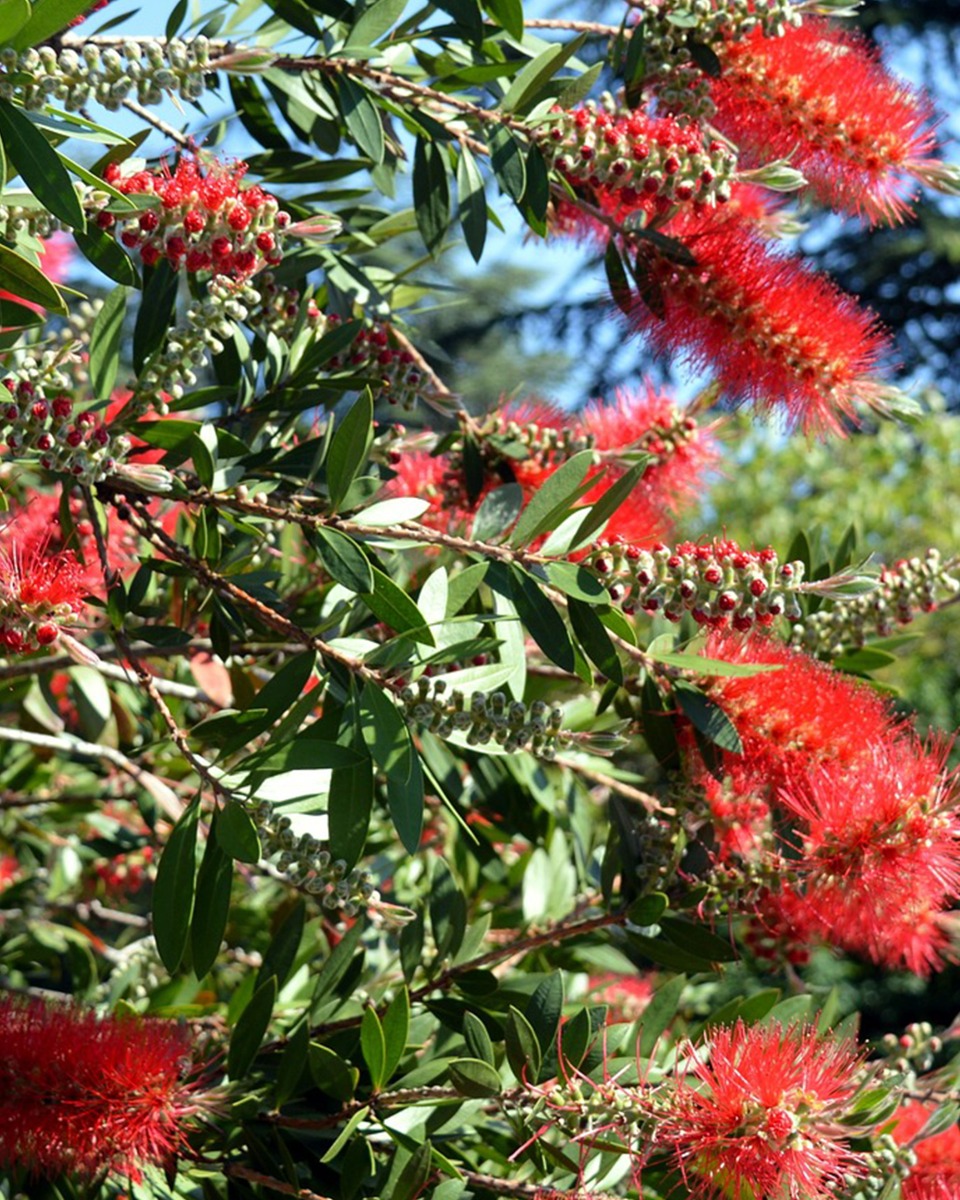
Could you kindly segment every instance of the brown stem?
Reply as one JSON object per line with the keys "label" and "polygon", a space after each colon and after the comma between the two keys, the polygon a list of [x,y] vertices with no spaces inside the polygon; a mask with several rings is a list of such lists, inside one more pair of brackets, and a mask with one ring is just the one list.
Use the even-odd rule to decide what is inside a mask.
{"label": "brown stem", "polygon": [[515,1181],[510,1179],[471,1171],[459,1167],[459,1175],[473,1187],[489,1191],[499,1195],[519,1198],[519,1200],[616,1200],[613,1196],[607,1193],[589,1191],[577,1186],[572,1190],[558,1189],[540,1184]]}
{"label": "brown stem", "polygon": [[226,1164],[223,1170],[224,1176],[241,1179],[264,1187],[272,1191],[302,1200],[329,1200],[329,1198],[309,1190],[300,1188],[237,1163]]}
{"label": "brown stem", "polygon": [[128,98],[122,101],[123,107],[145,121],[182,148],[189,149],[193,143],[191,137],[177,130],[166,122],[132,99]]}

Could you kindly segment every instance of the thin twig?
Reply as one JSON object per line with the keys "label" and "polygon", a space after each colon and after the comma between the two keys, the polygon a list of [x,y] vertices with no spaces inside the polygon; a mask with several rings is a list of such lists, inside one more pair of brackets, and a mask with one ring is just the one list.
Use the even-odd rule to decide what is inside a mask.
{"label": "thin twig", "polygon": [[193,146],[193,139],[189,136],[182,133],[143,106],[128,97],[122,101],[124,107],[151,125],[173,141],[182,148],[189,149]]}
{"label": "thin twig", "polygon": [[242,1179],[264,1187],[269,1190],[301,1200],[329,1200],[329,1198],[309,1190],[300,1188],[260,1172],[255,1171],[238,1163],[224,1165],[223,1172],[226,1177]]}

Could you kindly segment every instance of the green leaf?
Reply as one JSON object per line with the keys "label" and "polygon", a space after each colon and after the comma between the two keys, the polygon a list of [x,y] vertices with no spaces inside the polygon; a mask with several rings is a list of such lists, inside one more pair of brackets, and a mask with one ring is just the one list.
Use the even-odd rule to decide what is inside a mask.
{"label": "green leaf", "polygon": [[313,532],[316,551],[323,567],[334,580],[350,590],[360,594],[372,592],[374,585],[374,575],[373,570],[362,548],[352,539],[338,530],[318,525]]}
{"label": "green leaf", "polygon": [[[169,329],[173,327],[180,273],[174,272],[167,260],[163,258],[153,269],[146,284],[142,301],[138,313],[133,336],[133,359],[134,369],[139,372],[147,359],[162,343]],[[158,426],[164,422],[155,422]]]}
{"label": "green leaf", "polygon": [[564,997],[563,974],[556,970],[539,984],[527,1004],[524,1014],[539,1044],[544,1050],[546,1060],[554,1057],[557,1033],[563,1009]]}
{"label": "green leaf", "polygon": [[742,742],[734,724],[718,705],[693,686],[678,680],[673,683],[674,695],[678,705],[694,726],[709,741],[726,751],[737,754],[743,754]]}
{"label": "green leaf", "polygon": [[644,474],[651,459],[646,458],[633,464],[624,475],[602,494],[600,498],[592,505],[589,513],[577,533],[578,541],[584,541],[600,531],[617,511],[626,501]]}
{"label": "green leaf", "polygon": [[[7,247],[0,245],[0,287],[22,301],[40,305],[49,311],[62,315],[68,314],[66,304],[61,294],[55,285],[47,279],[41,270],[31,262]],[[5,320],[4,324],[15,324]]]}
{"label": "green leaf", "polygon": [[571,597],[568,601],[568,612],[573,631],[585,654],[606,677],[619,684],[623,682],[623,670],[616,650],[605,627],[597,615],[593,607]]}
{"label": "green leaf", "polygon": [[4,0],[0,7],[0,45],[5,45],[11,41],[16,33],[31,19],[31,6],[28,0]]}
{"label": "green leaf", "polygon": [[131,259],[118,244],[114,238],[91,222],[85,230],[75,230],[74,241],[86,259],[112,281],[125,287],[140,288],[140,276]]}
{"label": "green leaf", "polygon": [[422,830],[424,795],[422,769],[408,729],[399,711],[383,690],[368,681],[364,687],[360,702],[362,735],[374,760],[387,775],[387,801],[391,817],[404,846],[411,854],[417,851]]}
{"label": "green leaf", "polygon": [[297,1092],[298,1086],[309,1061],[310,1045],[309,1026],[303,1019],[288,1036],[288,1041],[281,1058],[277,1073],[274,1102],[276,1109],[280,1108]]}
{"label": "green leaf", "polygon": [[220,812],[217,824],[217,837],[222,850],[236,860],[244,863],[257,864],[261,856],[261,849],[258,831],[250,815],[243,806],[232,801],[227,801]]}
{"label": "green leaf", "polygon": [[398,21],[406,6],[406,0],[375,0],[370,4],[366,5],[350,30],[343,53],[347,55],[355,48],[371,46]]}
{"label": "green leaf", "polygon": [[561,1051],[565,1062],[575,1069],[580,1067],[595,1036],[589,1011],[582,1007],[566,1023],[561,1032]]}
{"label": "green leaf", "polygon": [[662,893],[655,892],[642,897],[629,906],[628,917],[631,923],[639,927],[648,927],[657,924],[668,905],[668,898]]}
{"label": "green leaf", "polygon": [[375,166],[381,164],[385,157],[385,139],[379,111],[367,92],[347,76],[343,75],[339,78],[338,87],[345,123],[349,132],[359,148],[372,162]]}
{"label": "green leaf", "polygon": [[378,1092],[386,1079],[386,1045],[383,1029],[374,1007],[368,1006],[364,1011],[361,1022],[360,1032],[361,1048],[364,1060],[370,1073],[373,1091]]}
{"label": "green leaf", "polygon": [[8,40],[15,50],[22,50],[45,42],[55,34],[66,28],[76,16],[84,14],[90,8],[90,0],[41,0],[33,10],[28,21],[17,29],[16,35]]}
{"label": "green leaf", "polygon": [[294,964],[302,940],[306,917],[306,907],[304,901],[299,899],[286,915],[274,934],[266,951],[257,978],[258,987],[262,986],[268,979],[273,978],[279,989],[285,983]]}
{"label": "green leaf", "polygon": [[512,37],[518,41],[522,41],[524,34],[524,18],[521,0],[482,0],[483,9]]}
{"label": "green leaf", "polygon": [[313,1081],[320,1090],[338,1100],[345,1103],[353,1097],[359,1077],[359,1070],[352,1068],[332,1049],[322,1044],[310,1043],[308,1058]]}
{"label": "green leaf", "polygon": [[467,247],[475,261],[479,262],[482,256],[487,232],[487,208],[484,182],[474,157],[466,146],[461,146],[457,167],[458,217]]}
{"label": "green leaf", "polygon": [[832,661],[835,669],[851,673],[862,674],[877,670],[896,662],[896,656],[884,650],[878,649],[872,646],[865,646],[844,654]]}
{"label": "green leaf", "polygon": [[410,1025],[410,1002],[408,989],[402,985],[393,1000],[385,1011],[382,1022],[382,1026],[385,1045],[385,1061],[383,1082],[388,1082],[396,1070],[406,1050]]}
{"label": "green leaf", "polygon": [[668,980],[657,989],[637,1023],[640,1035],[636,1045],[636,1054],[642,1058],[651,1057],[659,1039],[673,1021],[677,1011],[682,993],[687,984],[687,979],[683,974]]}
{"label": "green leaf", "polygon": [[652,647],[649,651],[651,658],[660,663],[695,672],[698,676],[709,677],[731,677],[746,678],[759,674],[782,669],[782,664],[765,664],[735,663],[712,659],[685,652],[660,651]]}
{"label": "green leaf", "polygon": [[515,138],[505,126],[497,125],[489,136],[490,160],[492,169],[504,192],[518,203],[522,200],[526,186],[526,167],[523,149]]}
{"label": "green leaf", "polygon": [[213,966],[218,956],[228,920],[233,872],[233,861],[222,850],[217,839],[216,830],[219,813],[214,813],[197,879],[196,898],[191,926],[190,941],[193,972],[199,980],[203,979]]}
{"label": "green leaf", "polygon": [[533,1085],[539,1076],[542,1058],[541,1051],[537,1038],[529,1022],[515,1007],[510,1006],[505,1026],[505,1038],[507,1059],[518,1081],[526,1081]]}
{"label": "green leaf", "polygon": [[659,918],[658,922],[665,936],[677,946],[711,963],[734,961],[738,955],[736,949],[729,940],[724,940],[703,927],[680,917],[664,915]]}
{"label": "green leaf", "polygon": [[425,795],[423,776],[420,760],[413,747],[412,740],[407,730],[412,757],[410,775],[404,778],[388,774],[386,788],[388,809],[394,826],[405,849],[411,854],[415,854],[419,848],[423,827],[423,818]]}
{"label": "green leaf", "polygon": [[70,176],[53,147],[23,111],[4,99],[0,99],[0,135],[7,157],[33,194],[47,210],[74,230],[84,230],[86,223],[84,212]]}
{"label": "green leaf", "polygon": [[451,1082],[456,1090],[464,1096],[481,1099],[497,1095],[503,1090],[499,1074],[491,1063],[477,1058],[452,1059],[448,1068]]}
{"label": "green leaf", "polygon": [[467,1011],[464,1016],[463,1033],[467,1048],[472,1056],[494,1067],[496,1060],[494,1051],[490,1036],[485,1025],[474,1013]]}
{"label": "green leaf", "polygon": [[429,1140],[414,1149],[409,1160],[403,1168],[396,1182],[389,1191],[392,1200],[413,1200],[420,1196],[429,1178],[432,1166],[433,1153]]}
{"label": "green leaf", "polygon": [[542,533],[556,527],[566,515],[572,506],[593,484],[593,479],[585,483],[585,477],[593,465],[593,453],[585,449],[574,455],[555,472],[546,479],[541,487],[536,491],[519,519],[508,544],[515,548],[521,548],[527,545]]}
{"label": "green leaf", "polygon": [[119,368],[120,356],[120,347],[128,293],[126,288],[120,287],[109,290],[92,328],[89,355],[90,384],[97,399],[108,399],[113,389]]}
{"label": "green leaf", "polygon": [[450,219],[450,201],[448,180],[444,154],[440,147],[419,136],[416,142],[413,173],[413,193],[415,213],[418,227],[428,250],[432,253],[442,244]]}
{"label": "green leaf", "polygon": [[330,956],[321,968],[317,976],[313,1001],[316,1006],[332,993],[348,970],[361,943],[364,927],[364,920],[357,920],[347,931],[334,948]]}
{"label": "green leaf", "polygon": [[570,58],[579,52],[586,39],[586,34],[581,34],[568,42],[552,45],[528,62],[515,78],[499,107],[505,113],[515,112],[523,107],[526,101],[536,98],[538,92]]}
{"label": "green leaf", "polygon": [[366,460],[373,437],[373,406],[372,395],[369,388],[365,388],[334,430],[325,461],[327,485],[332,510],[336,511]]}
{"label": "green leaf", "polygon": [[425,625],[424,619],[415,602],[384,572],[373,569],[373,590],[363,594],[363,600],[380,621],[385,623],[399,633],[408,632],[415,641],[431,646],[435,645],[433,635]]}
{"label": "green leaf", "polygon": [[515,522],[521,510],[523,502],[523,490],[517,483],[509,483],[493,489],[484,498],[475,515],[470,535],[473,540],[484,542],[495,540],[499,541]]}
{"label": "green leaf", "polygon": [[619,309],[627,315],[631,315],[635,307],[634,297],[622,258],[615,239],[611,237],[608,241],[604,257],[605,270],[611,297]]}
{"label": "green leaf", "polygon": [[196,874],[196,847],[200,800],[199,795],[187,806],[170,833],[159,862],[153,895],[153,931],[158,953],[165,968],[172,974],[179,968],[186,948],[194,905]]}
{"label": "green leaf", "polygon": [[368,833],[372,811],[374,783],[372,765],[369,759],[364,757],[363,761],[354,766],[334,769],[328,801],[329,847],[332,858],[345,861],[348,870],[353,868],[363,853]]}
{"label": "green leaf", "polygon": [[236,1080],[245,1075],[251,1066],[269,1026],[278,991],[277,978],[271,977],[256,990],[237,1022],[230,1040],[227,1062],[227,1072],[230,1080]]}
{"label": "green leaf", "polygon": [[369,1108],[365,1106],[354,1113],[329,1149],[320,1160],[323,1164],[333,1161],[352,1138],[355,1131],[369,1114]]}
{"label": "green leaf", "polygon": [[455,956],[460,948],[466,928],[467,906],[465,897],[459,888],[452,872],[443,858],[437,858],[434,863],[429,902],[430,917],[438,960]]}
{"label": "green leaf", "polygon": [[565,670],[575,672],[576,658],[573,646],[562,618],[552,603],[543,593],[535,581],[520,567],[512,564],[509,569],[511,594],[519,616],[527,630],[548,657]]}

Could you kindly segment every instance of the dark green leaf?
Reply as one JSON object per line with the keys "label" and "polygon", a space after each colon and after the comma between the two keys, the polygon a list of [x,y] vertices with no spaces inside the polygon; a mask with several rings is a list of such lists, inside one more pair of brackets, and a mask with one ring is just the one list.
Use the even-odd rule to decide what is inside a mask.
{"label": "dark green leaf", "polygon": [[733,961],[737,956],[736,950],[730,941],[722,939],[702,926],[679,917],[664,915],[659,918],[658,922],[665,936],[677,946],[711,963]]}
{"label": "dark green leaf", "polygon": [[178,968],[186,948],[194,905],[196,874],[196,843],[200,804],[199,795],[184,810],[170,834],[159,862],[153,895],[153,931],[158,953],[163,964],[172,975]]}
{"label": "dark green leaf", "polygon": [[628,917],[631,923],[639,927],[649,927],[658,923],[661,916],[666,910],[668,903],[667,897],[661,893],[650,893],[631,904],[628,910]]}
{"label": "dark green leaf", "polygon": [[[49,311],[66,316],[67,308],[64,299],[55,285],[48,280],[40,269],[28,260],[7,247],[0,245],[0,287],[21,301],[38,304]],[[20,323],[5,317],[4,324],[12,326]]]}
{"label": "dark green leaf", "polygon": [[623,671],[618,655],[605,627],[597,615],[592,606],[571,597],[568,601],[568,612],[574,633],[581,647],[592,663],[608,678],[619,684],[623,683]]}
{"label": "dark green leaf", "polygon": [[89,355],[90,384],[97,399],[108,399],[113,389],[119,368],[120,356],[120,347],[128,293],[125,288],[119,287],[109,291],[95,320],[91,336]]}
{"label": "dark green leaf", "polygon": [[543,533],[556,527],[570,511],[573,505],[593,484],[593,479],[585,483],[585,477],[593,465],[593,453],[585,449],[574,455],[551,475],[534,494],[521,515],[509,541],[510,546],[521,548]]}
{"label": "dark green leaf", "polygon": [[271,977],[258,988],[238,1020],[231,1037],[227,1060],[227,1071],[231,1080],[237,1080],[246,1074],[252,1064],[269,1025],[277,995],[278,985],[275,977]]}
{"label": "dark green leaf", "polygon": [[329,836],[329,848],[334,859],[342,859],[351,870],[362,855],[367,838],[372,810],[374,781],[371,761],[366,758],[355,766],[335,769],[331,780],[328,804]]}
{"label": "dark green leaf", "polygon": [[430,916],[438,960],[455,956],[462,942],[466,926],[467,907],[466,900],[449,867],[442,858],[438,858],[434,864],[429,903]]}
{"label": "dark green leaf", "polygon": [[433,1154],[429,1140],[414,1149],[410,1159],[403,1168],[396,1183],[390,1190],[391,1200],[413,1200],[421,1194],[431,1174]]}
{"label": "dark green leaf", "polygon": [[31,16],[31,6],[28,0],[6,0],[0,7],[0,45],[5,45],[13,40],[15,35],[29,20]]}
{"label": "dark green leaf", "polygon": [[90,223],[85,230],[74,231],[74,239],[79,249],[86,259],[111,280],[123,286],[136,288],[140,288],[140,276],[129,255],[119,246],[114,237],[102,230],[96,224]]}
{"label": "dark green leaf", "polygon": [[219,814],[217,825],[217,838],[223,851],[237,861],[254,864],[260,861],[261,854],[260,840],[257,828],[249,814],[242,805],[228,800]]}
{"label": "dark green leaf", "polygon": [[863,674],[880,669],[895,662],[896,657],[886,651],[870,646],[866,646],[847,653],[833,660],[833,665],[836,669],[850,673]]}
{"label": "dark green leaf", "polygon": [[534,1084],[539,1076],[542,1058],[541,1050],[536,1036],[529,1022],[516,1008],[510,1006],[505,1027],[505,1038],[507,1059],[518,1081],[525,1081]]}
{"label": "dark green leaf", "polygon": [[632,312],[634,307],[634,297],[624,265],[615,238],[611,237],[608,242],[604,258],[605,269],[611,297],[619,309],[629,316]]}
{"label": "dark green leaf", "polygon": [[557,1034],[563,1009],[564,997],[563,974],[557,971],[552,973],[539,984],[527,1004],[524,1014],[537,1039],[538,1044],[543,1049],[545,1058],[549,1059],[555,1056]]}
{"label": "dark green leaf", "polygon": [[572,57],[578,53],[586,39],[586,34],[581,34],[567,42],[551,45],[526,64],[513,81],[500,106],[502,111],[508,113],[522,110],[527,103],[536,100],[540,91]]}
{"label": "dark green leaf", "polygon": [[410,744],[412,758],[410,775],[405,778],[388,774],[386,786],[388,810],[395,828],[405,849],[411,854],[417,853],[423,829],[423,815],[425,794],[422,769],[411,739]]}
{"label": "dark green leaf", "polygon": [[335,529],[318,525],[314,531],[314,544],[319,558],[324,568],[334,580],[350,590],[362,594],[368,593],[374,588],[374,573],[369,561],[360,546],[348,536]]}
{"label": "dark green leaf", "polygon": [[489,142],[491,167],[504,192],[518,203],[522,200],[526,186],[526,168],[523,148],[505,126],[497,125],[490,135]]}
{"label": "dark green leaf", "polygon": [[196,898],[192,920],[190,941],[193,972],[201,981],[212,967],[219,953],[228,919],[233,872],[233,860],[221,849],[216,836],[218,814],[214,813],[197,879]]}
{"label": "dark green leaf", "polygon": [[409,983],[413,978],[422,965],[425,925],[423,913],[419,912],[414,919],[402,928],[399,939],[399,947],[401,966],[405,980]]}
{"label": "dark green leaf", "polygon": [[90,6],[90,0],[43,0],[35,5],[28,21],[18,28],[16,35],[9,40],[14,49],[21,50],[46,42],[55,34],[67,28],[75,18],[86,12]]}
{"label": "dark green leaf", "polygon": [[712,659],[689,653],[668,651],[650,650],[651,657],[657,662],[691,671],[705,677],[749,677],[774,670],[782,669],[780,664],[766,664],[736,663]]}
{"label": "dark green leaf", "polygon": [[369,1108],[365,1106],[356,1111],[338,1135],[334,1142],[321,1159],[321,1163],[332,1162],[352,1138],[355,1131],[367,1117],[369,1113]]}
{"label": "dark green leaf", "polygon": [[401,986],[383,1016],[382,1025],[385,1047],[385,1061],[383,1082],[388,1082],[396,1070],[406,1050],[410,1024],[410,1004],[408,988]]}
{"label": "dark green leaf", "polygon": [[502,1089],[499,1074],[491,1063],[477,1058],[462,1058],[451,1061],[448,1068],[451,1082],[458,1093],[471,1098],[485,1098],[498,1095]]}
{"label": "dark green leaf", "polygon": [[350,135],[363,153],[377,166],[385,160],[385,139],[379,111],[366,91],[344,74],[339,80],[339,93],[345,122]]}
{"label": "dark green leaf", "polygon": [[468,147],[462,146],[457,165],[458,217],[467,247],[475,261],[480,262],[485,242],[487,227],[487,209],[484,183],[474,158]]}
{"label": "dark green leaf", "polygon": [[364,6],[360,15],[350,30],[343,53],[348,55],[353,48],[371,46],[398,21],[406,6],[406,0],[373,0],[373,2]]}
{"label": "dark green leaf", "polygon": [[743,745],[735,726],[723,710],[698,689],[680,680],[674,682],[674,695],[678,705],[694,726],[698,730],[710,741],[722,749],[736,754],[743,754]]}
{"label": "dark green leaf", "polygon": [[373,438],[373,401],[369,388],[365,388],[346,414],[337,424],[324,462],[331,509],[336,511],[357,475],[366,462],[369,448]]}
{"label": "dark green leaf", "polygon": [[74,230],[83,230],[86,224],[84,212],[71,178],[52,145],[23,111],[4,99],[0,99],[0,135],[8,161],[14,166],[26,185],[46,209]]}
{"label": "dark green leaf", "polygon": [[794,535],[786,554],[785,561],[789,562],[797,560],[801,561],[804,565],[806,577],[810,577],[812,573],[813,561],[813,554],[810,541],[806,533],[801,530]]}
{"label": "dark green leaf", "polygon": [[482,5],[485,11],[512,37],[519,41],[523,40],[524,32],[524,20],[521,0],[482,0]]}
{"label": "dark green leaf", "polygon": [[162,259],[152,271],[145,286],[143,298],[138,312],[133,339],[133,359],[134,369],[139,372],[147,359],[161,344],[169,329],[173,326],[179,280],[179,274],[173,270],[166,259]]}
{"label": "dark green leaf", "polygon": [[530,228],[544,238],[547,233],[546,217],[550,199],[550,181],[547,167],[540,149],[535,143],[530,145],[526,158],[526,182],[520,206],[521,211]]}
{"label": "dark green leaf", "polygon": [[386,1077],[386,1046],[383,1028],[374,1008],[368,1006],[364,1011],[360,1029],[361,1048],[364,1060],[370,1073],[373,1091],[379,1091]]}
{"label": "dark green leaf", "polygon": [[280,1108],[297,1092],[300,1081],[308,1064],[310,1051],[309,1028],[306,1021],[301,1021],[288,1036],[288,1041],[281,1058],[277,1073],[274,1102],[276,1108]]}
{"label": "dark green leaf", "polygon": [[271,978],[275,980],[278,988],[283,986],[293,966],[302,940],[306,917],[306,909],[303,901],[299,899],[286,915],[276,931],[265,953],[257,978],[258,987]]}
{"label": "dark green leaf", "polygon": [[599,532],[626,501],[645,473],[650,460],[646,459],[632,464],[624,475],[609,487],[591,507],[590,511],[577,531],[577,540],[581,542]]}
{"label": "dark green leaf", "polygon": [[320,1090],[342,1102],[346,1102],[353,1097],[359,1077],[359,1070],[352,1068],[332,1049],[322,1044],[312,1043],[309,1048],[308,1060],[313,1081]]}
{"label": "dark green leaf", "polygon": [[510,579],[511,595],[519,616],[525,627],[546,655],[554,662],[565,670],[574,672],[576,664],[575,652],[563,620],[551,601],[545,596],[535,581],[520,567],[513,564],[510,568]]}
{"label": "dark green leaf", "polygon": [[449,187],[444,153],[440,147],[418,136],[415,149],[413,175],[413,193],[415,213],[418,227],[428,250],[432,252],[440,246],[444,239],[450,218],[450,204]]}
{"label": "dark green leaf", "polygon": [[399,633],[408,632],[415,641],[432,646],[435,642],[432,634],[425,625],[424,618],[414,601],[384,572],[373,569],[374,589],[363,594],[363,600],[379,620],[383,622]]}
{"label": "dark green leaf", "polygon": [[317,976],[313,1001],[316,1006],[332,993],[349,968],[357,951],[361,946],[361,941],[364,930],[364,920],[357,920],[347,931],[334,948],[330,956],[321,968]]}
{"label": "dark green leaf", "polygon": [[523,490],[518,484],[510,483],[493,489],[484,498],[475,515],[470,536],[473,540],[485,542],[501,539],[514,523],[519,515],[523,502]]}
{"label": "dark green leaf", "polygon": [[667,981],[658,987],[639,1020],[640,1035],[636,1048],[637,1055],[644,1058],[652,1055],[659,1039],[675,1017],[682,993],[687,983],[686,976],[680,975]]}
{"label": "dark green leaf", "polygon": [[608,596],[607,590],[597,577],[581,565],[567,562],[549,562],[545,568],[545,573],[550,584],[566,595],[589,604],[606,603]]}
{"label": "dark green leaf", "polygon": [[687,39],[686,46],[694,63],[706,74],[712,78],[719,78],[722,73],[722,62],[712,47],[692,37]]}
{"label": "dark green leaf", "polygon": [[473,1013],[468,1011],[464,1015],[463,1032],[468,1051],[474,1058],[479,1059],[493,1066],[496,1061],[493,1046],[488,1032],[483,1022]]}

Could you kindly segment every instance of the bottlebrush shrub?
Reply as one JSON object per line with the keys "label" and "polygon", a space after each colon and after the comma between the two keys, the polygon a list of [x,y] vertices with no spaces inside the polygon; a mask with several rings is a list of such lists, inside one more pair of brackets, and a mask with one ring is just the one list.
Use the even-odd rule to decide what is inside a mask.
{"label": "bottlebrush shrub", "polygon": [[[609,28],[575,7],[526,31],[519,5],[325,4],[238,9],[220,37],[216,11],[155,13],[156,36],[74,20],[82,3],[19,3],[0,23],[0,127],[6,182],[0,204],[0,941],[0,1161],[7,1193],[75,1200],[260,1200],[270,1194],[345,1200],[674,1200],[937,1199],[956,1191],[956,1028],[933,1002],[950,991],[958,944],[960,811],[952,733],[911,717],[913,701],[945,712],[947,697],[886,694],[906,624],[944,640],[960,577],[955,546],[884,545],[887,567],[860,562],[855,529],[836,545],[803,532],[804,498],[824,477],[780,481],[735,445],[723,407],[738,401],[824,439],[854,432],[868,463],[873,424],[910,408],[885,376],[890,340],[872,315],[782,243],[799,226],[794,194],[875,220],[904,217],[914,181],[952,188],[952,170],[935,159],[928,105],[815,7],[783,0],[634,0]],[[563,406],[510,364],[488,405],[467,406],[433,313],[450,300],[444,254],[462,240],[475,260],[504,250],[509,206],[558,262],[573,235],[605,259],[579,269],[611,292],[605,332],[642,335],[670,366],[670,384],[637,367],[618,389]],[[795,518],[796,535],[773,545],[710,502],[721,473]],[[68,249],[55,273],[42,243],[53,231]],[[857,995],[871,1001],[870,1024],[858,1029]],[[175,94],[183,115],[153,109]]]}

